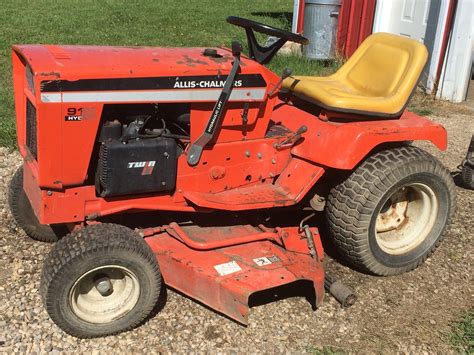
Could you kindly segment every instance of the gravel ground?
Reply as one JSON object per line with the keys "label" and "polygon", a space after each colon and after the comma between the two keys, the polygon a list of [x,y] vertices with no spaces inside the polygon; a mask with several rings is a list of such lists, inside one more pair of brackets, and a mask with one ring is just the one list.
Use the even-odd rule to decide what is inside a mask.
{"label": "gravel ground", "polygon": [[[340,308],[334,299],[327,297],[322,307],[314,311],[303,297],[294,297],[251,308],[249,327],[243,327],[172,291],[168,291],[167,303],[161,312],[139,328],[123,334],[95,340],[80,340],[67,335],[54,325],[43,309],[38,292],[42,263],[51,246],[30,240],[14,223],[6,205],[6,185],[21,160],[17,154],[0,147],[0,352],[93,351],[108,352],[185,352],[193,351],[216,352],[314,352],[326,346],[346,352],[375,353],[408,352],[412,353],[453,352],[445,340],[450,321],[473,306],[472,267],[474,217],[474,192],[458,188],[458,210],[453,223],[440,247],[428,261],[415,271],[397,277],[379,278],[358,273],[330,259],[326,266],[356,290],[359,298],[357,304],[346,310]],[[419,144],[440,158],[451,171],[455,171],[465,152],[474,124],[472,111],[459,109],[455,115],[449,107],[432,119],[445,124],[451,140],[447,152],[440,152],[428,144]]]}

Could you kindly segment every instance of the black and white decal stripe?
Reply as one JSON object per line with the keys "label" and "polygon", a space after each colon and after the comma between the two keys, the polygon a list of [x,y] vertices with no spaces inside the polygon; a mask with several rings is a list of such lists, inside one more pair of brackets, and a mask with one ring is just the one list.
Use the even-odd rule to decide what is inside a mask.
{"label": "black and white decal stripe", "polygon": [[[223,83],[227,79],[227,75],[209,75],[205,76],[178,76],[156,77],[128,78],[87,79],[82,79],[74,81],[64,80],[50,80],[41,82],[41,92],[66,92],[89,91],[127,91],[150,90],[179,89],[189,89],[185,86],[177,87],[176,83],[205,82],[209,83],[216,82]],[[260,87],[266,87],[266,82],[260,74],[238,74],[234,81],[241,81],[241,88]],[[212,88],[212,86],[208,86],[205,88]]]}
{"label": "black and white decal stripe", "polygon": [[[216,101],[221,93],[222,89],[189,89],[187,90],[168,90],[126,91],[104,92],[97,91],[87,92],[67,92],[41,93],[41,101],[45,103],[58,103],[62,102],[66,103],[89,102],[106,102],[110,103],[117,102],[179,102]],[[264,99],[266,90],[265,88],[240,89],[235,87],[228,101],[259,101]]]}
{"label": "black and white decal stripe", "polygon": [[[207,101],[216,101],[222,91],[223,84],[227,78],[227,74],[219,76],[184,76],[162,77],[130,78],[86,79],[82,79],[75,81],[62,80],[42,81],[41,86],[41,101],[47,103],[104,102],[184,102]],[[265,99],[266,83],[261,74],[241,74],[236,77],[235,82],[237,83],[229,99],[231,101],[259,101]]]}

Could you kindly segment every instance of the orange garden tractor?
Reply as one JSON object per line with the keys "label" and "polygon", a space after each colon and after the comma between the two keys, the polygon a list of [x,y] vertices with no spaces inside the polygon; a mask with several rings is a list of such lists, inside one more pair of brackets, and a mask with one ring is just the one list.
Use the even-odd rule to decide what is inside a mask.
{"label": "orange garden tractor", "polygon": [[[286,41],[308,44],[305,37],[246,19],[229,17],[227,22],[245,28],[248,40],[249,56],[243,55],[241,45],[234,41],[231,48],[179,48],[21,45],[13,46],[14,93],[19,149],[24,162],[11,181],[9,203],[15,220],[33,240],[57,241],[44,264],[40,292],[46,309],[53,321],[66,332],[77,337],[103,336],[131,329],[145,320],[155,308],[165,284],[245,325],[251,301],[260,292],[288,284],[299,285],[305,280],[312,284],[314,307],[322,303],[324,292],[323,250],[318,227],[309,225],[310,209],[324,211],[328,234],[334,241],[341,255],[359,270],[378,275],[395,275],[417,268],[439,244],[454,211],[455,190],[450,174],[434,157],[409,143],[416,140],[429,140],[441,150],[447,149],[447,134],[443,127],[405,110],[427,59],[426,47],[416,41],[389,34],[373,34],[335,74],[327,77],[292,76],[288,69],[280,77],[265,67]],[[255,31],[278,38],[272,45],[262,46],[255,38]],[[151,222],[137,222],[144,211],[155,211]]]}

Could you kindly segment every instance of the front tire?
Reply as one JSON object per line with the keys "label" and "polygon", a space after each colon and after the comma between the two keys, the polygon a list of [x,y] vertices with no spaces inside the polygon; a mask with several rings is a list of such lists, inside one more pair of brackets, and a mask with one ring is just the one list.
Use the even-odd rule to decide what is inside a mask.
{"label": "front tire", "polygon": [[143,239],[131,229],[117,224],[99,224],[89,226],[74,232],[59,241],[54,247],[44,263],[40,291],[45,308],[54,322],[68,334],[81,338],[89,338],[116,334],[133,328],[140,324],[151,314],[157,303],[161,289],[161,276],[155,255]]}
{"label": "front tire", "polygon": [[64,235],[63,228],[57,226],[56,231],[49,225],[44,225],[40,224],[33,210],[26,194],[23,188],[23,168],[21,165],[11,179],[8,192],[8,203],[13,217],[16,222],[25,232],[32,239],[43,242],[56,242],[60,236]]}
{"label": "front tire", "polygon": [[363,271],[384,276],[400,274],[414,269],[424,262],[439,244],[454,212],[455,204],[455,185],[449,173],[438,160],[419,148],[409,146],[380,151],[369,157],[358,166],[348,178],[330,191],[326,212],[329,229],[341,254],[356,267]]}

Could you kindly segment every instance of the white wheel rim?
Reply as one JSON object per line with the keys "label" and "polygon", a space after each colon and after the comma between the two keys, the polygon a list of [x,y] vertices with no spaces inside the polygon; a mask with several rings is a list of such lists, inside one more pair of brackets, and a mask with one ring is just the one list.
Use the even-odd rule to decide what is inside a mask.
{"label": "white wheel rim", "polygon": [[[138,301],[140,293],[140,287],[138,279],[134,273],[127,268],[116,265],[105,265],[93,269],[84,274],[76,280],[69,293],[69,299],[71,308],[75,315],[86,322],[99,324],[108,323],[124,316],[134,308]],[[108,286],[111,286],[106,294],[99,292],[104,284]],[[98,285],[98,281],[104,280],[102,284]]]}
{"label": "white wheel rim", "polygon": [[430,187],[421,183],[413,183],[402,187],[396,191],[387,199],[377,217],[375,228],[376,240],[380,248],[386,253],[394,255],[398,255],[406,253],[414,249],[424,241],[431,231],[436,221],[439,205],[436,195]]}

